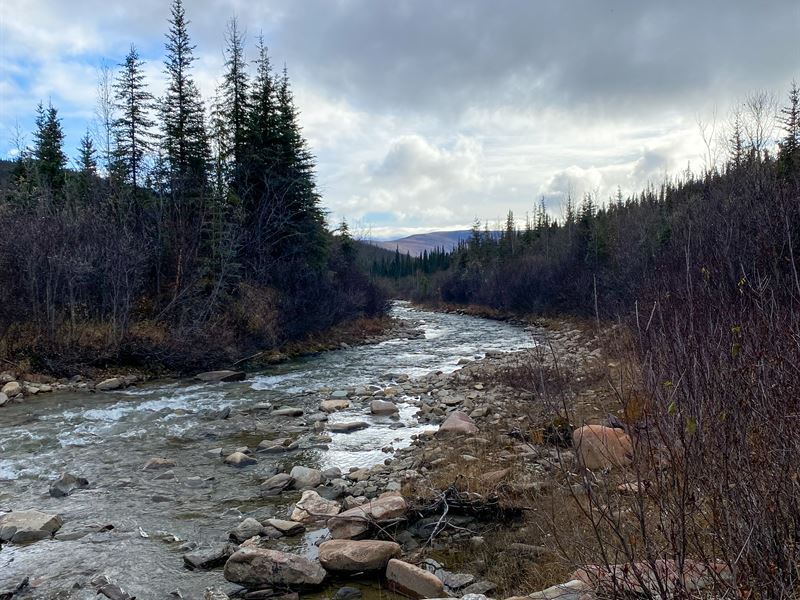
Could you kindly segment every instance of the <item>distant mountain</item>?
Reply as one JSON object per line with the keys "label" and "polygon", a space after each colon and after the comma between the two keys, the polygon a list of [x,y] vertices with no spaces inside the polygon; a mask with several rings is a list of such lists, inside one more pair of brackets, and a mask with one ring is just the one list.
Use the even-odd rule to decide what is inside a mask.
{"label": "distant mountain", "polygon": [[413,257],[422,254],[426,250],[430,252],[436,248],[443,248],[448,251],[453,250],[461,240],[468,239],[471,234],[470,230],[460,230],[456,231],[442,231],[423,234],[417,234],[390,241],[376,241],[370,242],[374,245],[393,252],[397,247],[402,254],[410,253]]}

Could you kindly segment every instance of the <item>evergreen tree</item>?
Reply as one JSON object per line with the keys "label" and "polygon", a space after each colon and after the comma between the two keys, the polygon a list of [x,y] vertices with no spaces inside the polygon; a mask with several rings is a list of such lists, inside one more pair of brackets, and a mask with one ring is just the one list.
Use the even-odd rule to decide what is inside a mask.
{"label": "evergreen tree", "polygon": [[238,25],[238,21],[234,18],[229,23],[226,37],[225,64],[226,70],[224,74],[217,109],[222,125],[220,144],[221,161],[228,172],[234,188],[238,191],[237,181],[244,162],[247,143],[247,123],[249,112],[249,87],[244,50],[244,37]]}
{"label": "evergreen tree", "polygon": [[64,135],[56,108],[50,104],[46,110],[40,102],[37,109],[36,126],[33,154],[40,187],[54,197],[60,196],[63,191],[67,158],[63,150]]}
{"label": "evergreen tree", "polygon": [[182,0],[174,0],[171,9],[170,27],[167,35],[165,72],[169,80],[165,97],[162,101],[161,113],[163,124],[162,146],[169,169],[173,193],[198,191],[205,186],[210,152],[205,128],[203,103],[198,89],[191,74],[191,67],[195,59],[188,32],[188,25]]}
{"label": "evergreen tree", "polygon": [[97,172],[97,166],[96,151],[93,140],[89,131],[87,130],[84,136],[81,138],[78,150],[78,166],[81,174],[88,176],[94,176]]}
{"label": "evergreen tree", "polygon": [[153,97],[147,90],[143,68],[144,63],[140,59],[137,49],[132,44],[114,84],[116,106],[120,115],[113,123],[115,142],[114,157],[116,170],[123,180],[131,184],[135,190],[143,178],[143,161],[145,153],[152,149],[152,136],[151,129],[154,123],[148,114],[152,107]]}
{"label": "evergreen tree", "polygon": [[779,119],[785,132],[785,136],[780,143],[780,160],[785,170],[791,170],[792,165],[800,165],[800,90],[796,82],[793,82],[789,94],[789,104],[785,107],[781,109],[781,115]]}

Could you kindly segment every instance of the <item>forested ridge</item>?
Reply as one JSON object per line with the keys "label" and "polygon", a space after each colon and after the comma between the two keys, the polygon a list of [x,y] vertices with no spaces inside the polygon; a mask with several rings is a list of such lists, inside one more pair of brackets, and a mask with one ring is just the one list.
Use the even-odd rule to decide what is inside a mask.
{"label": "forested ridge", "polygon": [[260,37],[251,51],[235,18],[229,22],[226,34],[225,67],[215,98],[202,99],[193,75],[194,51],[184,4],[177,0],[171,6],[163,66],[168,85],[162,98],[153,98],[138,51],[134,45],[115,71],[103,70],[98,87],[97,124],[82,139],[71,167],[57,106],[39,104],[30,146],[20,140],[18,158],[4,170],[0,217],[5,234],[0,242],[0,355],[7,360],[31,359],[36,367],[63,373],[80,364],[129,363],[181,370],[226,363],[251,350],[270,348],[355,317],[381,314],[386,304],[380,292],[356,266],[353,245],[345,226],[330,234],[315,183],[315,160],[302,134],[287,69],[273,69],[265,41]]}

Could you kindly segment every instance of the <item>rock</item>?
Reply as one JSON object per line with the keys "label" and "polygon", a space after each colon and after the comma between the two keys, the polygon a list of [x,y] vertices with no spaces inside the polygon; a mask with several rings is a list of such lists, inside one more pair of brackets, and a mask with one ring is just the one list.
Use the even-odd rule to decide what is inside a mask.
{"label": "rock", "polygon": [[274,440],[263,440],[258,446],[258,452],[275,453],[287,452],[298,448],[298,443],[291,438],[281,438]]}
{"label": "rock", "polygon": [[401,546],[395,542],[371,540],[358,541],[348,540],[331,540],[321,544],[319,548],[319,558],[322,565],[327,571],[348,572],[373,571],[385,569],[390,559],[397,558],[401,555]]}
{"label": "rock", "polygon": [[355,588],[346,586],[341,588],[333,595],[332,600],[361,600],[363,593],[357,588]]}
{"label": "rock", "polygon": [[234,529],[229,532],[229,538],[240,543],[255,536],[260,535],[263,527],[259,521],[249,516],[239,523]]}
{"label": "rock", "polygon": [[372,414],[379,415],[389,415],[398,413],[399,411],[398,407],[392,402],[385,401],[379,400],[373,400],[370,405],[370,410]]}
{"label": "rock", "polygon": [[278,495],[292,484],[293,478],[288,473],[280,473],[268,479],[261,484],[260,489],[260,493],[262,497],[270,497]]}
{"label": "rock", "polygon": [[473,583],[475,579],[473,575],[465,573],[450,573],[452,572],[442,570],[441,575],[439,572],[435,573],[443,582],[448,589],[453,590],[459,590]]}
{"label": "rock", "polygon": [[9,398],[7,394],[3,392],[0,392],[0,408],[9,402]]}
{"label": "rock", "polygon": [[336,433],[348,433],[367,428],[370,427],[368,423],[361,421],[357,421],[355,422],[348,422],[332,423],[328,424],[329,431]]}
{"label": "rock", "polygon": [[630,437],[621,430],[600,425],[587,425],[576,429],[573,433],[573,446],[581,464],[588,469],[601,469],[615,466],[622,467],[630,464],[633,450]]}
{"label": "rock", "polygon": [[470,417],[465,413],[461,411],[454,411],[449,415],[441,425],[436,435],[441,437],[452,435],[473,435],[478,433],[478,428]]}
{"label": "rock", "polygon": [[313,523],[319,521],[325,521],[331,517],[337,515],[340,511],[341,505],[334,501],[323,498],[316,492],[312,490],[308,490],[303,493],[301,498],[296,504],[291,516],[291,520],[301,523]]}
{"label": "rock", "polygon": [[68,473],[64,473],[50,485],[49,492],[52,497],[62,497],[70,495],[75,490],[87,488],[89,484],[88,480],[82,477],[77,477]]}
{"label": "rock", "polygon": [[227,370],[220,370],[216,371],[212,371],[200,373],[195,376],[195,379],[201,381],[208,383],[221,382],[228,382],[243,381],[246,377],[246,373],[241,371]]}
{"label": "rock", "polygon": [[351,539],[366,533],[369,529],[371,523],[383,523],[403,518],[408,510],[408,506],[403,497],[395,493],[387,493],[378,498],[347,510],[328,520],[327,525],[333,539]]}
{"label": "rock", "polygon": [[224,575],[227,580],[244,586],[251,589],[276,586],[294,588],[318,587],[326,577],[326,571],[317,563],[300,556],[273,550],[258,548],[245,548],[239,550],[230,557],[224,566]]}
{"label": "rock", "polygon": [[100,594],[112,600],[135,600],[135,597],[123,590],[120,586],[113,582],[109,582],[97,588],[97,594]]}
{"label": "rock", "polygon": [[273,416],[277,416],[298,417],[303,415],[304,411],[302,409],[293,407],[280,407],[272,412]]}
{"label": "rock", "polygon": [[328,400],[325,400],[321,402],[319,409],[324,412],[328,413],[346,409],[350,407],[350,402],[345,399],[332,399]]}
{"label": "rock", "polygon": [[478,481],[483,484],[490,487],[495,486],[505,479],[510,474],[511,470],[507,468],[505,469],[491,471],[483,474],[478,477]]}
{"label": "rock", "polygon": [[185,554],[183,559],[185,566],[191,569],[211,569],[223,565],[227,560],[236,550],[235,544],[225,544],[215,548],[201,549]]}
{"label": "rock", "polygon": [[345,390],[337,390],[333,392],[332,392],[330,396],[334,399],[339,399],[346,398],[349,396],[349,392]]}
{"label": "rock", "polygon": [[306,528],[302,523],[294,520],[273,519],[275,518],[266,520],[266,524],[274,528],[285,536],[294,536],[305,532]]}
{"label": "rock", "polygon": [[153,470],[169,468],[177,466],[175,460],[158,457],[156,457],[148,460],[146,464],[144,465],[143,470]]}
{"label": "rock", "polygon": [[255,464],[257,463],[257,460],[243,453],[243,452],[238,451],[231,454],[224,459],[224,463],[237,467],[243,467]]}
{"label": "rock", "polygon": [[0,541],[15,543],[29,543],[50,537],[54,533],[63,525],[63,520],[59,515],[46,513],[34,509],[10,512],[0,516]]}
{"label": "rock", "polygon": [[22,393],[22,388],[20,384],[16,381],[12,381],[5,384],[0,391],[6,395],[7,397],[12,398]]}
{"label": "rock", "polygon": [[322,484],[323,478],[322,473],[320,470],[298,465],[292,468],[290,475],[293,479],[293,487],[299,490],[316,487]]}
{"label": "rock", "polygon": [[386,572],[386,578],[390,588],[398,592],[414,598],[442,598],[447,596],[444,589],[444,584],[433,574],[414,565],[395,559],[391,559],[388,564]]}
{"label": "rock", "polygon": [[222,591],[216,588],[206,588],[203,596],[203,600],[230,600],[229,596]]}
{"label": "rock", "polygon": [[497,587],[497,585],[490,581],[484,580],[472,584],[462,590],[462,592],[465,596],[473,594],[484,595],[488,593],[493,592]]}
{"label": "rock", "polygon": [[526,597],[535,600],[594,600],[593,587],[580,580],[573,580],[566,583],[553,586],[541,591],[533,593]]}
{"label": "rock", "polygon": [[95,389],[99,391],[111,391],[119,389],[124,387],[125,383],[124,379],[117,377],[106,379],[100,382],[95,385]]}

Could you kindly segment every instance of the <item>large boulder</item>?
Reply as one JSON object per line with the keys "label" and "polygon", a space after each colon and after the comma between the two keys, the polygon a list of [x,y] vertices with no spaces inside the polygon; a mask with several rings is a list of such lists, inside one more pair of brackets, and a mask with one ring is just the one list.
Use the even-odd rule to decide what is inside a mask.
{"label": "large boulder", "polygon": [[372,523],[378,524],[390,522],[404,517],[409,508],[402,495],[395,493],[385,493],[376,499],[345,511],[329,519],[327,525],[333,539],[351,539],[368,532]]}
{"label": "large boulder", "polygon": [[577,456],[581,464],[588,469],[599,469],[617,466],[622,467],[630,465],[633,451],[631,439],[625,432],[619,429],[598,425],[586,425],[575,430],[572,435],[573,443]]}
{"label": "large boulder", "polygon": [[14,511],[0,516],[0,541],[15,543],[28,543],[51,537],[63,524],[63,520],[59,515],[45,513],[37,510]]}
{"label": "large boulder", "polygon": [[322,484],[323,478],[322,473],[320,470],[298,465],[292,468],[290,475],[293,479],[293,487],[299,490],[316,487]]}
{"label": "large boulder", "polygon": [[290,519],[299,523],[309,524],[320,521],[325,521],[331,517],[337,515],[340,511],[341,505],[337,502],[323,498],[316,492],[312,490],[308,490],[302,493],[301,499],[297,502],[293,511],[292,511]]}
{"label": "large boulder", "polygon": [[53,497],[62,497],[70,495],[73,491],[87,488],[89,484],[88,479],[81,477],[77,477],[68,473],[64,473],[56,480],[51,483],[49,490],[50,495]]}
{"label": "large boulder", "polygon": [[346,409],[350,406],[350,402],[346,399],[330,399],[322,401],[319,407],[321,411],[328,413],[334,412]]}
{"label": "large boulder", "polygon": [[260,495],[265,498],[277,496],[291,485],[293,481],[292,476],[286,473],[279,473],[263,482],[260,487]]}
{"label": "large boulder", "polygon": [[399,411],[398,407],[392,402],[380,400],[375,399],[371,402],[370,406],[370,410],[372,414],[377,415],[390,415],[398,413]]}
{"label": "large boulder", "polygon": [[360,541],[348,540],[331,540],[321,544],[319,548],[319,558],[322,565],[327,571],[348,572],[373,571],[384,570],[390,559],[397,558],[401,555],[401,548],[399,544],[389,541],[367,540]]}
{"label": "large boulder", "polygon": [[22,393],[22,388],[20,384],[16,381],[11,381],[3,385],[1,391],[5,394],[10,398],[18,395]]}
{"label": "large boulder", "polygon": [[337,433],[349,433],[370,427],[367,422],[359,421],[354,422],[346,422],[332,423],[328,424],[328,430]]}
{"label": "large boulder", "polygon": [[306,588],[319,586],[325,578],[327,573],[320,565],[301,556],[269,549],[247,547],[240,549],[229,558],[224,567],[224,575],[227,580],[251,589],[257,589],[268,587]]}
{"label": "large boulder", "polygon": [[449,415],[441,425],[436,434],[438,436],[465,435],[474,435],[478,433],[478,428],[472,419],[465,412],[459,411],[454,411]]}
{"label": "large boulder", "polygon": [[208,383],[221,382],[232,382],[246,380],[246,373],[241,371],[227,370],[219,370],[200,373],[195,376],[195,379],[201,381]]}
{"label": "large boulder", "polygon": [[95,389],[99,391],[111,391],[119,389],[125,386],[125,379],[118,377],[112,377],[104,380],[96,384]]}
{"label": "large boulder", "polygon": [[386,578],[390,588],[398,592],[416,599],[425,598],[442,598],[447,597],[443,582],[436,577],[433,573],[411,564],[397,559],[391,559],[388,564],[386,572]]}

